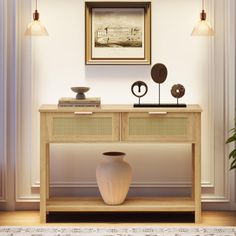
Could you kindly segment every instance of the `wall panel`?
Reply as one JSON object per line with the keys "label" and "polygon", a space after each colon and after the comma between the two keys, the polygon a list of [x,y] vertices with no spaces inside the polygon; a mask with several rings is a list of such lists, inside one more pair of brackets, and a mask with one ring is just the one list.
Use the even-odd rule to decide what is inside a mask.
{"label": "wall panel", "polygon": [[6,74],[6,51],[4,46],[5,40],[5,17],[5,6],[4,1],[1,1],[0,4],[0,53],[1,51],[0,58],[0,134],[1,132],[0,141],[0,202],[5,201],[6,201],[6,128],[5,130],[6,124],[5,114],[6,115],[5,109],[6,109],[5,103],[6,101],[5,96],[5,92],[6,86],[5,88]]}
{"label": "wall panel", "polygon": [[[39,6],[41,20],[48,30],[50,36],[45,38],[26,38],[21,35],[31,17],[30,0],[22,0],[19,9],[21,22],[19,35],[20,61],[18,93],[18,144],[16,194],[17,201],[38,201],[39,173],[39,120],[38,107],[44,103],[56,103],[60,97],[75,96],[69,88],[73,86],[84,85],[92,87],[87,96],[102,96],[102,103],[132,103],[136,102],[130,91],[130,87],[135,80],[144,80],[149,86],[148,95],[143,98],[143,102],[153,102],[157,97],[157,85],[151,80],[150,73],[151,66],[84,66],[84,1],[70,0],[70,4],[65,0],[41,0]],[[217,35],[213,38],[190,37],[191,31],[199,15],[201,7],[198,1],[192,0],[157,0],[152,2],[152,58],[153,64],[160,62],[166,64],[168,71],[167,81],[163,84],[161,98],[163,102],[175,102],[169,92],[172,85],[176,83],[182,83],[186,89],[186,94],[181,102],[200,104],[203,108],[202,123],[202,185],[204,202],[230,202],[229,196],[227,163],[225,146],[226,130],[233,123],[228,118],[227,114],[232,111],[232,104],[228,105],[227,93],[226,88],[231,88],[232,75],[226,76],[224,72],[233,68],[225,68],[229,52],[225,51],[225,40],[232,36],[225,34],[225,22],[220,20],[229,13],[231,0],[223,1],[208,1],[207,8],[209,18],[214,24]],[[176,194],[176,187],[179,191],[188,192],[190,174],[185,165],[180,165],[180,169],[174,169],[170,171],[168,176],[161,172],[161,166],[169,166],[174,163],[172,159],[175,152],[178,162],[188,164],[189,147],[179,150],[179,147],[172,147],[167,154],[165,146],[155,147],[151,145],[143,146],[142,152],[135,153],[132,145],[123,146],[117,145],[113,148],[125,150],[128,154],[130,162],[139,170],[143,167],[144,148],[147,148],[147,152],[150,159],[146,159],[149,164],[135,175],[133,185],[134,189],[138,187],[145,194],[145,188],[163,187],[162,193]],[[103,151],[114,147],[104,144],[102,145],[95,145],[93,151],[87,152],[89,148],[85,145],[55,147],[52,152],[52,185],[56,188],[55,192],[67,193],[69,187],[72,193],[76,188],[95,187],[94,169]],[[84,158],[83,165],[87,166],[86,175],[81,176],[65,174],[76,167],[75,172],[84,170],[80,164]],[[156,167],[157,173],[149,173],[150,161]],[[61,176],[61,168],[66,166],[65,172]],[[68,158],[72,161],[67,165]],[[182,26],[174,28],[176,24]],[[235,11],[230,13],[235,16]],[[154,157],[157,152],[158,158]],[[178,180],[174,181],[177,176]]]}

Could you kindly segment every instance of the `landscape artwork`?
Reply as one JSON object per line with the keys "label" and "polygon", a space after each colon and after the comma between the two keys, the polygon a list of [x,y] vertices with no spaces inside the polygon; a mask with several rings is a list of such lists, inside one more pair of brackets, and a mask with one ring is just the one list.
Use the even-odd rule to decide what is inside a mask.
{"label": "landscape artwork", "polygon": [[122,58],[126,59],[133,58],[144,58],[144,8],[93,8],[92,13],[92,54],[93,58]]}

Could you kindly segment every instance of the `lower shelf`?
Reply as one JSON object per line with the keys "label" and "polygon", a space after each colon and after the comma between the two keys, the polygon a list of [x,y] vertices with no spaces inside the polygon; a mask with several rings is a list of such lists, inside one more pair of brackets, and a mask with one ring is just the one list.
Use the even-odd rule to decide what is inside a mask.
{"label": "lower shelf", "polygon": [[71,211],[78,212],[110,212],[108,211],[117,212],[162,212],[166,211],[173,212],[177,211],[188,212],[195,212],[195,203],[193,199],[187,198],[154,198],[144,197],[140,198],[134,197],[136,198],[129,198],[121,205],[106,205],[101,198],[52,198],[47,200],[46,207],[46,211],[51,212],[66,212],[64,211],[73,212]]}

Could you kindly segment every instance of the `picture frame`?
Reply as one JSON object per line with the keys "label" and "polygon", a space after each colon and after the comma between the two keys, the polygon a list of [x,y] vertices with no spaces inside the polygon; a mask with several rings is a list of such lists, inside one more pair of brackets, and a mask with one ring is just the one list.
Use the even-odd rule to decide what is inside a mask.
{"label": "picture frame", "polygon": [[85,65],[103,65],[101,64],[110,65],[120,65],[124,64],[128,65],[135,64],[151,65],[151,2],[117,2],[111,1],[107,2],[93,1],[87,1],[85,4]]}

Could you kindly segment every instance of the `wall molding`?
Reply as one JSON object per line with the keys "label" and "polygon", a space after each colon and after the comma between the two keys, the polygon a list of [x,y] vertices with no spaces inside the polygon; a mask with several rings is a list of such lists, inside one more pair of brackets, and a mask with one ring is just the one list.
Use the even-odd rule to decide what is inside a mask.
{"label": "wall molding", "polygon": [[[183,182],[185,181],[177,182],[171,182],[167,181],[163,182],[150,181],[148,182],[133,182],[131,185],[131,187],[154,188],[162,187],[169,188],[175,187],[180,188],[190,188],[192,183],[190,182]],[[70,182],[62,181],[58,181],[56,182],[52,182],[50,183],[50,187],[55,188],[77,188],[82,187],[89,188],[93,188],[97,187],[97,183],[92,181],[88,182],[88,181],[77,181]],[[202,188],[212,188],[215,186],[210,182],[202,182],[201,184]],[[31,188],[40,188],[40,182],[38,181],[31,185]]]}
{"label": "wall molding", "polygon": [[[153,188],[164,187],[168,188],[173,187],[183,188],[187,188],[191,187],[191,183],[189,182],[133,182],[130,186],[130,187],[149,188]],[[65,182],[62,181],[58,182],[51,182],[49,187],[56,188],[97,188],[97,183],[95,182],[90,181],[90,182],[81,181],[77,182],[73,181],[74,182]],[[30,187],[32,188],[40,188],[40,182],[37,182]]]}
{"label": "wall molding", "polygon": [[[214,22],[215,33],[215,37],[209,41],[213,48],[211,58],[211,70],[209,70],[209,78],[211,78],[210,82],[212,86],[209,95],[212,98],[208,101],[213,103],[208,106],[212,109],[213,130],[211,127],[214,136],[214,145],[213,153],[215,161],[214,164],[214,183],[215,181],[214,191],[211,196],[207,196],[204,202],[211,203],[206,209],[220,209],[229,210],[236,209],[235,205],[232,207],[233,198],[231,193],[235,191],[235,183],[230,185],[230,181],[233,181],[229,177],[229,162],[227,157],[229,153],[230,146],[225,144],[227,138],[229,133],[228,132],[230,128],[234,127],[235,107],[235,95],[235,26],[236,28],[235,19],[236,15],[235,0],[224,0],[226,1],[217,0],[213,2],[209,1],[215,10],[214,15],[210,15],[211,22]],[[214,203],[220,203],[218,202],[226,204],[215,205]]]}
{"label": "wall molding", "polygon": [[40,202],[40,198],[37,194],[37,196],[21,196],[16,199],[16,203],[21,203],[30,202],[28,203],[36,202],[34,203]]}
{"label": "wall molding", "polygon": [[229,203],[230,201],[230,199],[226,197],[222,196],[202,196],[202,202],[207,203]]}
{"label": "wall molding", "polygon": [[[214,129],[215,131],[214,122],[215,118],[214,114],[215,106],[217,104],[214,103],[215,99],[214,92],[215,90],[213,85],[214,85],[215,66],[214,64],[215,56],[214,51],[215,53],[214,44],[214,38],[210,37],[209,36],[207,40],[208,42],[208,62],[209,60],[208,69],[208,85],[207,83],[208,89],[208,116],[207,127],[209,127],[210,132],[208,132],[208,136],[207,138],[209,147],[208,150],[208,160],[210,164],[210,179],[207,180],[211,183],[209,184],[213,186],[215,185],[215,154],[215,149],[214,144],[215,134]],[[214,28],[215,8],[215,1],[213,0],[207,0],[209,1],[205,1],[206,7],[210,10],[207,12],[207,16],[211,23],[213,28]]]}
{"label": "wall molding", "polygon": [[6,80],[7,82],[6,75],[6,54],[7,56],[5,44],[6,46],[6,13],[5,15],[6,9],[5,2],[1,0],[0,4],[0,8],[1,12],[0,17],[0,36],[1,34],[0,43],[0,53],[1,51],[0,58],[0,79],[1,77],[0,84],[0,132],[2,133],[0,145],[0,167],[1,165],[0,172],[1,179],[0,188],[0,202],[6,202],[6,183],[7,179],[6,154]]}
{"label": "wall molding", "polygon": [[[16,164],[16,190],[15,195],[16,201],[20,201],[22,198],[28,201],[30,198],[31,194],[30,185],[31,187],[32,165],[32,156],[34,155],[32,133],[33,126],[32,125],[33,113],[32,106],[33,102],[32,93],[33,95],[32,86],[32,77],[31,60],[32,46],[31,37],[24,37],[24,32],[28,23],[32,21],[31,0],[20,0],[18,3],[17,14],[18,18],[17,25],[18,30],[17,33],[17,50],[18,54],[17,57],[18,61],[17,72],[18,77],[17,94],[16,107],[17,105],[17,115],[16,119],[17,127],[17,144],[16,151],[17,149]],[[21,197],[27,194],[29,197]],[[34,198],[32,195],[32,199]]]}
{"label": "wall molding", "polygon": [[[215,65],[214,77],[215,81],[214,96],[215,106],[215,117],[214,121],[215,139],[215,158],[220,160],[215,167],[216,173],[223,170],[223,174],[215,176],[218,183],[215,190],[215,195],[222,195],[231,200],[230,195],[229,163],[227,158],[229,146],[225,144],[228,134],[229,129],[234,126],[234,119],[235,101],[231,98],[235,96],[235,50],[235,34],[231,33],[235,30],[235,21],[231,21],[235,18],[236,13],[234,0],[226,0],[224,1],[216,0],[216,10],[215,19],[216,35],[214,43]],[[221,190],[219,186],[224,186]]]}
{"label": "wall molding", "polygon": [[16,124],[15,120],[16,112],[16,107],[15,103],[17,82],[16,67],[17,63],[16,52],[16,40],[17,42],[16,33],[16,16],[17,0],[3,0],[1,5],[3,12],[1,15],[3,20],[2,22],[3,26],[3,44],[4,48],[2,52],[4,56],[3,58],[4,62],[3,74],[3,78],[4,83],[3,88],[3,103],[4,107],[3,111],[4,117],[4,154],[5,158],[4,169],[4,185],[5,183],[4,192],[4,202],[0,206],[1,209],[8,210],[15,210],[15,198],[14,194],[15,190],[15,167],[16,135]]}
{"label": "wall molding", "polygon": [[[236,102],[236,85],[235,81],[236,71],[236,48],[235,44],[236,38],[236,4],[234,0],[227,0],[227,7],[225,11],[225,27],[225,36],[226,34],[225,41],[225,74],[226,80],[225,93],[226,97],[225,100],[227,105],[225,108],[226,113],[225,118],[227,120],[225,134],[226,140],[229,136],[229,130],[235,127],[235,118],[236,112],[235,114]],[[229,195],[231,201],[230,208],[236,210],[236,175],[234,170],[234,175],[229,174],[229,160],[226,158],[227,162],[226,169],[228,173],[228,177],[226,181],[227,181],[229,191],[228,195]],[[230,145],[226,145],[225,152],[226,157],[228,156],[230,152],[235,146],[235,143]]]}

